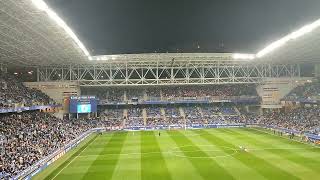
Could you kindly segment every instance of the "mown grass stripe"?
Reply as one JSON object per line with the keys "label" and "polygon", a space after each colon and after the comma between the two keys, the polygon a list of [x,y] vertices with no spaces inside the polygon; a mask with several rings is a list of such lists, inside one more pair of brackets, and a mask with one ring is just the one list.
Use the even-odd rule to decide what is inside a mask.
{"label": "mown grass stripe", "polygon": [[[163,153],[164,159],[168,168],[169,172],[170,173],[173,180],[183,180],[187,179],[204,180],[197,172],[195,168],[187,158],[183,158],[176,156],[177,155],[171,151],[173,151],[177,150],[178,146],[177,145],[170,137],[167,132],[168,131],[161,131],[161,136],[156,135],[158,143],[160,148]],[[182,153],[177,153],[180,154]]]}
{"label": "mown grass stripe", "polygon": [[[274,166],[265,160],[255,156],[256,155],[245,153],[247,152],[239,152],[238,154],[234,155],[234,159],[235,158],[242,162],[246,164],[253,169],[260,173],[260,174],[268,179],[288,179],[293,180],[298,179],[300,179],[295,176],[289,173]],[[208,133],[207,131],[203,130],[198,130],[200,131],[196,131],[200,136],[206,139],[213,144],[223,147],[228,147],[236,149],[240,149],[239,148],[233,144],[228,142],[212,133]],[[228,133],[224,135],[228,136]]]}
{"label": "mown grass stripe", "polygon": [[272,134],[273,133],[268,130],[260,128],[245,128],[240,130],[243,131],[255,134],[255,135],[263,137],[266,135],[268,136],[270,140],[278,140],[278,142],[288,145],[291,147],[297,147],[302,148],[309,147],[311,148],[306,148],[303,155],[306,158],[311,158],[319,163],[320,163],[320,147],[318,146],[302,142],[301,142],[298,140],[291,140],[285,136],[276,135]]}
{"label": "mown grass stripe", "polygon": [[57,168],[53,171],[46,177],[43,179],[47,180],[51,180],[52,179],[64,168],[78,156],[79,156],[82,151],[86,148],[94,141],[95,141],[98,136],[99,135],[94,135],[94,137],[83,146],[77,151],[72,155]]}
{"label": "mown grass stripe", "polygon": [[[140,170],[141,164],[141,158],[140,151],[141,153],[140,147],[141,147],[140,143],[141,139],[141,133],[139,132],[129,132],[126,140],[124,144],[116,167],[113,174],[112,180],[115,180],[128,179],[129,176],[131,180],[140,180],[141,178],[141,168]],[[127,154],[132,154],[130,155]]]}
{"label": "mown grass stripe", "polygon": [[255,134],[259,136],[263,136],[268,135],[269,138],[274,140],[278,140],[280,142],[285,143],[289,145],[303,147],[309,146],[310,147],[316,147],[314,148],[307,149],[305,150],[314,153],[320,153],[320,147],[314,146],[310,144],[305,143],[297,141],[291,140],[290,139],[285,137],[286,136],[281,136],[273,135],[267,132],[268,131],[264,129],[250,128],[246,128],[241,130]]}
{"label": "mown grass stripe", "polygon": [[[193,137],[187,137],[193,142],[210,156],[216,160],[219,164],[237,179],[255,180],[257,179],[262,180],[266,180],[266,178],[246,164],[240,161],[233,157],[233,155],[238,151],[231,148],[225,147],[221,147],[214,144],[203,138],[194,131],[193,130],[189,132]],[[236,171],[234,170],[237,169]]]}
{"label": "mown grass stripe", "polygon": [[[283,158],[284,158],[294,163],[299,165],[310,169],[315,171],[316,172],[320,172],[320,169],[319,162],[314,159],[305,157],[296,152],[290,150],[284,149],[282,149],[269,143],[265,143],[265,142],[260,140],[273,139],[271,140],[275,143],[279,139],[280,141],[280,138],[276,139],[276,140],[270,135],[267,134],[262,137],[258,138],[256,134],[250,132],[244,131],[225,129],[224,132],[231,134],[229,135],[235,134],[250,141],[253,145],[265,147],[269,147],[264,149],[266,151],[274,154],[279,155]],[[303,149],[306,150],[308,149]]]}
{"label": "mown grass stripe", "polygon": [[[106,143],[103,150],[102,150],[97,158],[91,165],[82,179],[107,179],[107,180],[111,179],[115,168],[118,162],[119,157],[125,141],[127,136],[127,132],[116,132],[118,133],[114,133],[110,140]],[[110,154],[110,157],[105,155]]]}
{"label": "mown grass stripe", "polygon": [[[217,179],[233,179],[235,178],[231,175],[213,159],[211,158],[204,152],[191,141],[183,134],[181,132],[175,131],[177,132],[168,132],[168,133],[178,146],[181,151],[188,159],[193,165],[196,169],[197,171],[203,179],[211,179],[216,177],[220,177]],[[190,158],[195,155],[195,153],[197,157],[204,157],[204,159],[200,159]],[[185,146],[189,146],[188,151],[184,151],[183,147]],[[195,152],[190,152],[190,150],[194,151]]]}
{"label": "mown grass stripe", "polygon": [[[170,180],[171,178],[170,174],[167,167],[163,156],[162,155],[161,150],[155,136],[154,132],[150,131],[144,131],[146,132],[141,132],[141,179],[144,180],[150,180],[154,179],[161,180]],[[152,152],[152,154],[147,154],[151,152]],[[154,153],[155,152],[160,152],[158,153]]]}

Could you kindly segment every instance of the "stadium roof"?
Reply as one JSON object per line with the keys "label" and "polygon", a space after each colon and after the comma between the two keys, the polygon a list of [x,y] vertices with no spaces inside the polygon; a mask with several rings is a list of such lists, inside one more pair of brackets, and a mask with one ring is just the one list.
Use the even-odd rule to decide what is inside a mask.
{"label": "stadium roof", "polygon": [[49,9],[43,1],[35,0],[0,0],[0,62],[8,63],[10,65],[20,65],[24,66],[31,65],[60,64],[65,64],[79,62],[86,62],[88,59],[87,55],[89,55],[85,49],[85,48],[82,44],[83,50],[81,47],[81,43],[71,29],[60,19],[58,15]]}
{"label": "stadium roof", "polygon": [[[319,19],[289,34],[279,39],[272,42],[263,49],[255,54],[233,53],[231,57],[237,60],[253,60],[257,62],[278,63],[301,63],[305,62],[316,63],[320,63],[320,19]],[[107,55],[105,56],[95,56],[91,57],[91,60],[114,60],[118,58],[123,60],[123,56],[119,55]],[[210,53],[203,56],[217,56],[217,54]],[[194,55],[198,57],[202,57],[201,53],[195,53]],[[185,53],[187,57],[191,57],[189,53]],[[130,55],[126,55],[126,58],[130,57]],[[222,52],[221,57],[225,56]],[[132,58],[137,57],[134,54]]]}
{"label": "stadium roof", "polygon": [[[96,56],[91,56],[86,48],[67,24],[52,10],[47,5],[43,0],[0,0],[0,62],[16,65],[24,66],[69,64],[73,64],[77,63],[82,64],[88,63],[88,60],[110,60],[147,57],[153,57],[157,55],[118,55]],[[320,52],[320,19],[297,30],[270,44],[256,54],[232,54],[234,59],[252,60],[262,62],[279,63],[288,62],[286,63],[305,62],[319,62]],[[197,56],[203,57],[198,53],[193,55],[186,53],[186,57]],[[162,54],[162,56],[172,56],[166,55]],[[184,55],[178,55],[180,58]]]}
{"label": "stadium roof", "polygon": [[270,62],[275,63],[302,63],[306,62],[313,63],[320,63],[320,19],[313,22],[285,36],[280,39],[275,41],[262,50],[256,54],[258,61]]}

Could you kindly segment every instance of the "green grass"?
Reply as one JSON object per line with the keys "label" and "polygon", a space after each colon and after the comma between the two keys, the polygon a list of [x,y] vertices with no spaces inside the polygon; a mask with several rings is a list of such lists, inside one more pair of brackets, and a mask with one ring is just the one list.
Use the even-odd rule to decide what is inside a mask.
{"label": "green grass", "polygon": [[[39,174],[33,179],[64,179],[68,180],[77,179],[133,180],[177,180],[200,179],[206,180],[216,179],[220,180],[225,179],[242,179],[246,180],[267,179],[291,180],[300,179],[317,180],[320,176],[320,148],[287,139],[282,137],[276,136],[267,131],[259,129],[233,128],[231,129],[211,129],[180,131],[162,131],[160,138],[157,131],[127,132],[121,132],[107,133],[98,136],[94,135],[85,140],[81,145],[54,163],[47,169]],[[247,152],[240,150],[239,146],[245,146],[249,151]]]}

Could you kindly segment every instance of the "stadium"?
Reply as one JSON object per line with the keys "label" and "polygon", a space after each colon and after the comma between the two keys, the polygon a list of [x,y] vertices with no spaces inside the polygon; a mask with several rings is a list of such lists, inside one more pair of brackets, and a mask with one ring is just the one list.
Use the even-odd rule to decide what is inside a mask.
{"label": "stadium", "polygon": [[220,43],[217,52],[202,50],[197,43],[195,50],[185,50],[126,53],[108,53],[101,55],[88,48],[82,39],[60,14],[60,9],[52,8],[49,0],[0,0],[0,179],[76,179],[144,180],[231,179],[273,179],[320,179],[320,19],[316,19],[301,26],[294,27],[284,35],[270,42],[258,51],[241,53],[237,52],[226,52]]}

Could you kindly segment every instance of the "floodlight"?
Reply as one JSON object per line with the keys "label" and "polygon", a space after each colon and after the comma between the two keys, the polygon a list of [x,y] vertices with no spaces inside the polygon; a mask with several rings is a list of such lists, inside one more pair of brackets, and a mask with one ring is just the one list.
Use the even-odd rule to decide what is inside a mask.
{"label": "floodlight", "polygon": [[247,60],[251,60],[255,59],[255,55],[253,54],[244,54],[236,53],[232,55],[233,59],[238,59]]}

